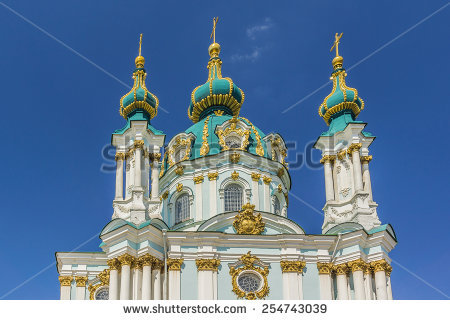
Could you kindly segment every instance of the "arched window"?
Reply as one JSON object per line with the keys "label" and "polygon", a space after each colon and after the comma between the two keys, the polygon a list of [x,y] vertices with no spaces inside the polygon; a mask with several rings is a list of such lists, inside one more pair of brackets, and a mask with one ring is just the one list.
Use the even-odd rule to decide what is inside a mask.
{"label": "arched window", "polygon": [[189,197],[188,194],[184,194],[180,196],[176,199],[175,206],[175,224],[186,220],[189,219],[190,215]]}
{"label": "arched window", "polygon": [[224,190],[224,200],[225,198],[224,209],[226,211],[236,211],[241,210],[242,206],[243,192],[242,187],[236,184],[231,184],[227,186],[226,186]]}
{"label": "arched window", "polygon": [[281,213],[281,207],[280,202],[277,196],[276,198],[275,196],[274,201],[274,213],[278,215],[282,214]]}
{"label": "arched window", "polygon": [[109,300],[109,291],[107,287],[104,287],[100,289],[95,293],[95,300]]}
{"label": "arched window", "polygon": [[231,136],[227,137],[225,142],[227,146],[231,149],[240,148],[241,146],[241,139],[238,137],[234,136]]}

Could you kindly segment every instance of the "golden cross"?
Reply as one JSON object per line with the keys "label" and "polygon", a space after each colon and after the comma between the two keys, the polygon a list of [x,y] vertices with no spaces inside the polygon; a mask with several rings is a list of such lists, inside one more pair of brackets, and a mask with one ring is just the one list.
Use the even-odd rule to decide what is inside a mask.
{"label": "golden cross", "polygon": [[339,56],[338,50],[338,46],[341,38],[343,34],[342,32],[340,35],[337,32],[335,35],[335,40],[333,46],[331,47],[330,52],[332,51],[335,46],[336,49],[336,57]]}
{"label": "golden cross", "polygon": [[142,38],[143,34],[141,32],[140,36],[139,49],[139,56],[141,56],[141,50],[142,42]]}
{"label": "golden cross", "polygon": [[213,20],[213,28],[210,38],[214,38],[213,39],[214,44],[216,42],[215,39],[215,31],[217,23],[219,18],[217,17],[216,16]]}

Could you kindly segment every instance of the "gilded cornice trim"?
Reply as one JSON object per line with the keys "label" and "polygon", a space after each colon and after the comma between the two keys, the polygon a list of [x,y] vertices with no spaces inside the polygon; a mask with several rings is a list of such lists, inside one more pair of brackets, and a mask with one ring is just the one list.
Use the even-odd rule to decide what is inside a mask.
{"label": "gilded cornice trim", "polygon": [[86,276],[76,276],[75,278],[76,286],[79,287],[85,287],[88,280],[88,277]]}
{"label": "gilded cornice trim", "polygon": [[219,172],[211,172],[209,173],[208,174],[208,178],[211,182],[212,181],[217,179],[219,174],[217,173]]}
{"label": "gilded cornice trim", "polygon": [[60,283],[61,286],[71,286],[72,280],[73,282],[73,277],[71,276],[59,276],[58,279]]}
{"label": "gilded cornice trim", "polygon": [[263,178],[263,182],[267,185],[269,185],[271,183],[272,179],[271,177],[265,176]]}
{"label": "gilded cornice trim", "polygon": [[202,175],[198,176],[194,176],[193,179],[194,183],[197,184],[201,184],[204,180],[204,176]]}
{"label": "gilded cornice trim", "polygon": [[253,172],[252,172],[251,176],[253,181],[258,182],[259,182],[260,178],[261,178],[261,174]]}
{"label": "gilded cornice trim", "polygon": [[283,273],[293,272],[297,273],[301,273],[303,272],[303,268],[306,266],[306,262],[302,261],[289,261],[283,260],[279,262]]}
{"label": "gilded cornice trim", "polygon": [[134,263],[136,258],[127,253],[125,253],[117,258],[122,266],[127,265],[131,267],[133,263]]}
{"label": "gilded cornice trim", "polygon": [[333,163],[335,161],[336,157],[335,155],[323,155],[322,160],[321,158],[320,163],[324,164],[327,163]]}
{"label": "gilded cornice trim", "polygon": [[196,259],[196,264],[198,271],[218,271],[218,268],[221,262],[219,259]]}
{"label": "gilded cornice trim", "polygon": [[120,270],[121,265],[120,261],[116,258],[114,258],[109,260],[108,259],[107,264],[111,270]]}
{"label": "gilded cornice trim", "polygon": [[387,272],[385,271],[389,270],[390,265],[383,259],[375,261],[371,262],[370,261],[370,265],[373,269],[373,272],[376,273],[382,271]]}
{"label": "gilded cornice trim", "polygon": [[173,258],[168,258],[167,261],[168,270],[171,271],[179,271],[181,270],[181,266],[183,263],[184,259],[182,258],[177,259]]}
{"label": "gilded cornice trim", "polygon": [[317,262],[317,267],[320,275],[321,274],[331,274],[333,270],[333,264],[331,263],[327,263]]}

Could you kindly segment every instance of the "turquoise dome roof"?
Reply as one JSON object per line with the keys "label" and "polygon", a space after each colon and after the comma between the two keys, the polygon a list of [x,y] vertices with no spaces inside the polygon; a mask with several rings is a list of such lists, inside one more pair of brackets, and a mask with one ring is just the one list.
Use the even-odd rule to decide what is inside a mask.
{"label": "turquoise dome roof", "polygon": [[134,85],[130,92],[129,92],[120,99],[120,113],[126,120],[133,111],[141,109],[148,113],[150,119],[154,118],[157,114],[157,110],[159,103],[158,98],[147,89],[145,82],[147,74],[144,68],[145,59],[141,56],[138,56],[135,61],[136,65],[136,68],[133,73]]}
{"label": "turquoise dome roof", "polygon": [[[185,133],[195,135],[190,149],[190,155],[188,160],[193,160],[201,157],[219,154],[222,150],[220,143],[220,139],[216,131],[218,126],[220,126],[225,122],[232,119],[233,116],[222,114],[224,115],[217,115],[214,112],[202,121],[196,123],[187,129]],[[253,125],[249,120],[243,117],[237,117],[237,120],[241,121],[246,125],[251,127],[250,133],[248,139],[248,144],[244,150],[252,154],[265,157],[265,158],[272,159],[268,152],[266,142],[262,139],[267,136],[258,128]],[[162,176],[170,167],[167,157],[165,155],[161,168]],[[205,145],[208,147],[205,149]]]}
{"label": "turquoise dome roof", "polygon": [[197,87],[192,91],[190,104],[188,110],[188,116],[195,124],[207,116],[218,110],[223,111],[223,114],[234,116],[238,116],[242,105],[244,101],[244,92],[234,84],[232,79],[227,77],[223,78],[221,72],[222,61],[219,57],[220,50],[220,46],[218,43],[214,43],[209,47],[210,59],[207,67],[209,71],[208,79],[206,83]]}
{"label": "turquoise dome roof", "polygon": [[348,75],[343,67],[343,58],[339,56],[333,59],[333,66],[334,70],[331,75],[331,80],[333,80],[333,87],[332,91],[324,100],[319,109],[319,114],[329,126],[333,119],[334,119],[349,111],[355,120],[356,118],[364,107],[364,101],[358,96],[358,92],[356,89],[348,87],[345,82],[345,77]]}

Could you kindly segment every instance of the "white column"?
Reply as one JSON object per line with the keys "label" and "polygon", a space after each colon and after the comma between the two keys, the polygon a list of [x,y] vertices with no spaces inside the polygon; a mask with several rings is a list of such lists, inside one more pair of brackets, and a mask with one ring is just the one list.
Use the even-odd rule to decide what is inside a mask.
{"label": "white column", "polygon": [[109,300],[118,300],[119,298],[119,273],[120,263],[118,259],[114,258],[107,261],[110,270],[109,291]]}
{"label": "white column", "polygon": [[76,276],[75,278],[76,286],[76,290],[75,294],[76,296],[76,300],[85,300],[86,298],[86,284],[88,280],[87,276]]}
{"label": "white column", "polygon": [[355,294],[355,300],[366,300],[365,286],[364,279],[364,274],[365,262],[359,259],[358,260],[350,262],[348,264],[352,271],[354,288]]}
{"label": "white column", "polygon": [[263,177],[264,187],[264,211],[267,212],[271,212],[271,208],[270,201],[271,203],[270,190],[270,184],[272,180],[270,177],[265,176]]}
{"label": "white column", "polygon": [[203,209],[202,200],[202,188],[204,177],[202,176],[196,176],[198,177],[194,177],[195,189],[195,221],[202,221],[203,219],[203,212],[202,207]]}
{"label": "white column", "polygon": [[303,299],[302,280],[302,274],[305,263],[300,261],[281,261],[280,263],[282,271],[283,287],[283,299],[288,300],[298,300]]}
{"label": "white column", "polygon": [[388,300],[393,300],[392,290],[391,281],[390,275],[387,275],[386,279],[387,283],[387,294]]}
{"label": "white column", "polygon": [[70,300],[71,298],[71,285],[73,278],[72,276],[61,276],[59,277],[60,285],[60,299],[63,300]]}
{"label": "white column", "polygon": [[213,271],[213,298],[214,300],[218,300],[218,275],[217,270],[215,271]]}
{"label": "white column", "polygon": [[136,263],[133,267],[132,275],[133,279],[132,284],[132,299],[135,300],[141,300],[142,298],[142,286],[143,268],[141,264],[140,263]]}
{"label": "white column", "polygon": [[161,295],[162,291],[161,282],[161,267],[158,263],[152,271],[153,293],[153,300],[162,300]]}
{"label": "white column", "polygon": [[153,257],[147,254],[140,258],[142,262],[143,269],[142,274],[142,300],[151,300],[152,298],[152,271]]}
{"label": "white column", "polygon": [[259,197],[259,183],[261,175],[257,173],[252,173],[252,193],[253,203],[255,206],[255,210],[260,210]]}
{"label": "white column", "polygon": [[143,158],[144,166],[143,164],[144,169],[142,173],[142,179],[144,190],[147,190],[145,191],[145,195],[148,199],[149,198],[150,190],[149,178],[150,176],[150,165],[149,160],[148,153],[145,149],[143,152]]}
{"label": "white column", "polygon": [[130,300],[131,296],[131,266],[134,261],[134,259],[131,255],[127,254],[124,254],[118,258],[121,264],[121,270],[120,293],[120,300]]}
{"label": "white column", "polygon": [[180,280],[181,274],[181,266],[183,263],[183,259],[167,259],[169,288],[168,297],[169,300],[180,300],[181,296],[181,278]]}
{"label": "white column", "polygon": [[352,159],[353,169],[355,188],[355,191],[359,191],[363,190],[362,178],[361,163],[359,151],[361,144],[352,144],[349,148],[352,155]]}
{"label": "white column", "polygon": [[371,264],[374,270],[374,274],[376,291],[377,300],[386,300],[388,299],[387,290],[387,286],[386,275],[385,271],[388,265],[384,260],[381,260],[373,262]]}
{"label": "white column", "polygon": [[211,172],[208,174],[209,184],[209,192],[210,206],[209,210],[210,212],[209,216],[205,216],[205,220],[217,214],[218,213],[217,208],[217,181],[218,173],[216,172]]}
{"label": "white column", "polygon": [[122,200],[123,198],[123,162],[125,157],[125,153],[117,153],[115,157],[116,161],[116,182],[115,195],[115,199],[120,200],[118,199]]}
{"label": "white column", "polygon": [[329,155],[324,155],[322,159],[321,158],[321,163],[323,163],[324,167],[325,187],[326,197],[326,201],[334,200],[334,191],[333,180],[332,163],[335,159],[335,156]]}
{"label": "white column", "polygon": [[330,263],[322,263],[318,262],[317,265],[319,273],[320,293],[320,299],[323,300],[332,300],[332,278],[331,280],[332,264]]}
{"label": "white column", "polygon": [[141,169],[142,163],[142,150],[144,142],[143,140],[137,140],[134,142],[135,148],[135,158],[134,179],[134,185],[138,187],[142,187],[142,174]]}
{"label": "white column", "polygon": [[370,267],[366,266],[366,268],[364,272],[364,279],[365,291],[366,299],[368,300],[372,300],[374,299],[372,291],[372,270]]}
{"label": "white column", "polygon": [[348,280],[347,275],[348,269],[346,265],[347,264],[341,264],[334,267],[336,274],[337,290],[338,300],[347,300],[349,299],[348,292]]}
{"label": "white column", "polygon": [[159,161],[161,157],[161,153],[153,153],[153,159],[151,167],[151,186],[152,200],[159,200]]}
{"label": "white column", "polygon": [[197,275],[197,284],[198,296],[197,294],[199,300],[213,300],[217,299],[217,273],[220,263],[220,259],[197,259],[196,264],[198,272]]}
{"label": "white column", "polygon": [[363,156],[365,157],[361,157],[362,162],[363,174],[363,178],[364,191],[368,192],[369,194],[369,200],[373,200],[372,189],[371,185],[371,181],[369,169],[369,162],[372,158],[372,156]]}

